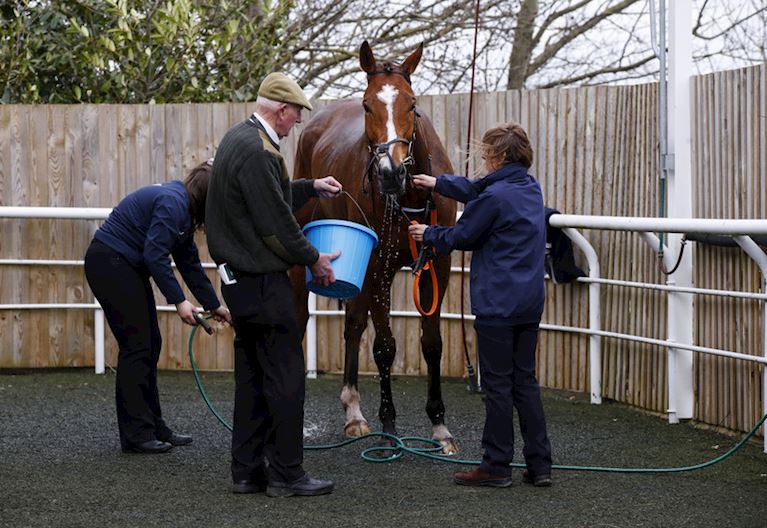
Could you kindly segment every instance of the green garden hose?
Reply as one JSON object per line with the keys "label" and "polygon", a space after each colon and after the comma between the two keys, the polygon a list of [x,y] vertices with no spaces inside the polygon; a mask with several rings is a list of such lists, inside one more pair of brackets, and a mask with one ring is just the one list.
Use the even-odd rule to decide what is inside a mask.
{"label": "green garden hose", "polygon": [[[336,444],[314,445],[303,446],[307,450],[318,450],[338,448],[363,440],[376,437],[390,441],[390,445],[369,447],[362,451],[360,455],[364,460],[377,463],[394,461],[402,457],[406,453],[417,456],[450,463],[465,465],[480,465],[480,461],[460,459],[443,455],[435,454],[443,449],[441,445],[437,440],[429,438],[411,436],[399,437],[381,432],[377,432],[345,440]],[[745,437],[740,440],[735,446],[723,454],[715,458],[695,465],[669,468],[625,468],[590,466],[553,465],[551,469],[560,470],[623,473],[678,473],[699,470],[713,465],[731,456],[755,434],[767,418],[766,413]],[[198,389],[207,406],[221,424],[231,432],[233,427],[220,416],[210,401],[202,383],[193,355],[193,340],[199,325],[192,328],[189,340],[188,351],[190,363]],[[517,463],[511,463],[510,467],[525,468],[525,464]],[[425,444],[425,447],[415,447],[407,443]],[[389,455],[383,456],[371,456],[378,452]],[[204,320],[197,319],[202,324]]]}

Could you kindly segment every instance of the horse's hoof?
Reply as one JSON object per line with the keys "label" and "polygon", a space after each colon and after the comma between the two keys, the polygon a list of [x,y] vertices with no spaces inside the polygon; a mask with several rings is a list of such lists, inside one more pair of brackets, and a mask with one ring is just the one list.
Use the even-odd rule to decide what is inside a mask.
{"label": "horse's hoof", "polygon": [[346,425],[344,430],[346,438],[350,438],[364,436],[370,433],[370,430],[367,422],[362,420],[356,420]]}
{"label": "horse's hoof", "polygon": [[458,453],[458,448],[457,444],[453,438],[447,438],[438,441],[442,446],[442,454],[449,456],[454,455]]}
{"label": "horse's hoof", "polygon": [[[390,459],[394,457],[398,454],[399,450],[398,448],[399,444],[394,440],[385,437],[379,439],[376,445],[377,450],[369,454],[372,458],[384,460],[385,459]],[[396,437],[396,434],[392,435]]]}

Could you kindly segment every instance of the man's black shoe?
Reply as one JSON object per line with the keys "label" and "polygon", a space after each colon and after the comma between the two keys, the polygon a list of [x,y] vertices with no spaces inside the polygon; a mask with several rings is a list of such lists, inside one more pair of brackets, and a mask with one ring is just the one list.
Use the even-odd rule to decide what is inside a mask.
{"label": "man's black shoe", "polygon": [[524,483],[531,484],[536,487],[548,487],[552,486],[552,479],[550,474],[544,474],[536,475],[532,476],[527,470],[524,470],[522,476],[522,480]]}
{"label": "man's black shoe", "polygon": [[242,480],[233,482],[232,487],[232,493],[237,494],[248,494],[264,492],[267,486],[266,482],[259,482],[247,480]]}
{"label": "man's black shoe", "polygon": [[129,446],[123,448],[123,452],[129,452],[147,454],[153,454],[164,453],[172,449],[173,445],[167,442],[163,442],[158,440],[149,440],[149,441]]}
{"label": "man's black shoe", "polygon": [[313,496],[327,494],[333,491],[334,485],[332,481],[328,480],[322,480],[313,478],[308,475],[304,476],[292,482],[271,481],[266,489],[266,494],[271,497],[309,496]]}
{"label": "man's black shoe", "polygon": [[169,437],[160,440],[169,443],[173,446],[180,446],[187,445],[192,443],[193,439],[191,435],[186,435],[173,432]]}

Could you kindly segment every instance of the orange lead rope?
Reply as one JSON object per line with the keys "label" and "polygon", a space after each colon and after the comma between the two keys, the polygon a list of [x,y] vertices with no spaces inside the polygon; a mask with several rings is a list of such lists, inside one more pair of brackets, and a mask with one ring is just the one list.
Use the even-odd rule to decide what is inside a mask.
{"label": "orange lead rope", "polygon": [[[436,272],[430,258],[422,267],[413,271],[415,277],[413,285],[413,299],[417,310],[423,316],[430,316],[435,313],[438,303],[438,295],[439,293]],[[432,284],[432,307],[426,312],[420,304],[420,291],[419,287],[420,281],[420,275],[423,270],[429,270]],[[409,236],[411,254],[415,262],[419,260],[419,253],[417,249],[416,243],[412,236]],[[436,209],[431,211],[429,221],[431,226],[436,224],[436,218],[437,214]],[[419,224],[414,219],[410,224]]]}

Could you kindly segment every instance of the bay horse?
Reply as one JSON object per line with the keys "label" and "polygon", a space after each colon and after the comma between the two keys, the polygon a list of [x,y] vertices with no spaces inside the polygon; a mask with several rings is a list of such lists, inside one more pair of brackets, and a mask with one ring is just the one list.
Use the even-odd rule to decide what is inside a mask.
{"label": "bay horse", "polygon": [[[347,438],[369,434],[369,424],[361,412],[358,378],[360,340],[370,313],[375,331],[373,354],[380,376],[380,418],[383,432],[396,435],[396,412],[392,396],[391,371],[397,350],[389,319],[391,285],[397,270],[413,263],[407,227],[410,219],[429,224],[430,212],[436,210],[436,222],[441,225],[454,225],[456,212],[455,202],[437,194],[414,188],[409,175],[421,173],[437,175],[452,172],[450,161],[428,117],[418,110],[410,79],[422,55],[423,43],[401,63],[378,62],[366,40],[360,47],[359,60],[368,82],[362,101],[352,100],[335,103],[321,110],[305,126],[298,141],[294,178],[320,178],[331,174],[338,179],[354,201],[345,196],[332,200],[311,201],[296,213],[300,224],[319,219],[343,219],[370,226],[379,236],[379,245],[371,256],[361,293],[346,304],[345,331],[345,363],[341,399],[346,417],[344,430]],[[419,286],[422,307],[435,307],[432,314],[421,318],[421,346],[428,373],[426,412],[432,424],[432,438],[440,443],[445,454],[457,453],[457,446],[444,422],[445,409],[441,394],[440,377],[442,346],[440,331],[440,308],[449,277],[450,257],[438,254],[432,262],[438,285],[437,299],[433,299],[431,274],[424,273]],[[303,269],[294,269],[291,273],[296,299],[298,325],[304,328],[308,318],[307,293]]]}

